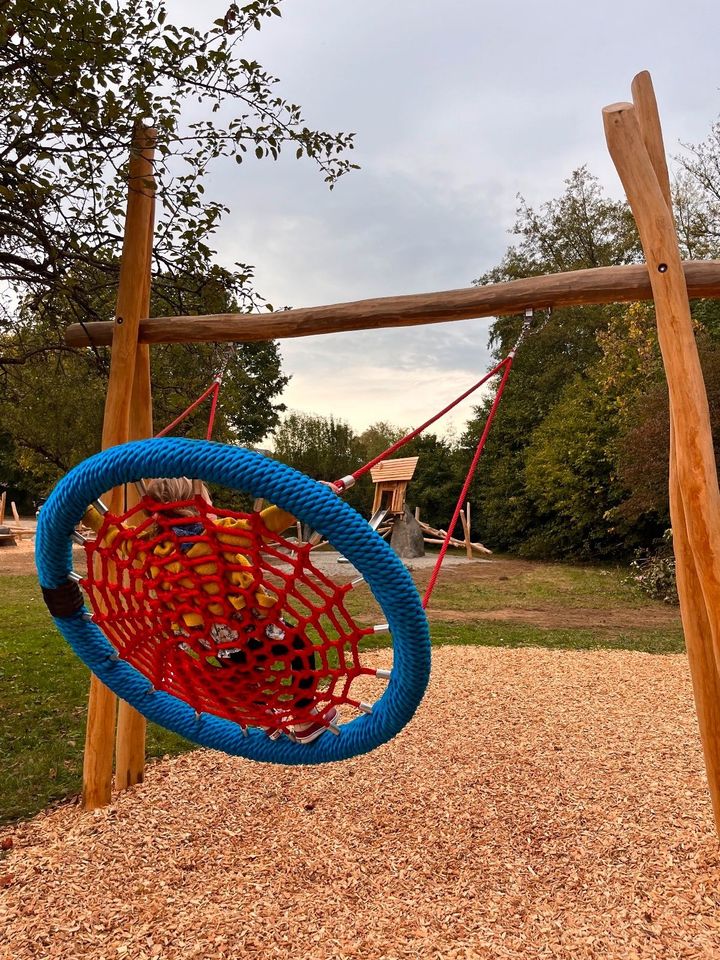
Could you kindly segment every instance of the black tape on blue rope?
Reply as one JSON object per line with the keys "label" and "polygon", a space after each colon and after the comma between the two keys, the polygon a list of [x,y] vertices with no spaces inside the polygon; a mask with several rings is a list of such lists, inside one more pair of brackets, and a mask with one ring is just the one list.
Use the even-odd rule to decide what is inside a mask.
{"label": "black tape on blue rope", "polygon": [[82,592],[76,582],[70,581],[57,587],[51,588],[42,587],[42,595],[48,609],[52,616],[56,618],[64,618],[71,617],[83,608],[84,602]]}
{"label": "black tape on blue rope", "polygon": [[391,681],[370,714],[364,714],[340,726],[340,736],[324,735],[311,745],[301,745],[284,738],[273,741],[260,729],[243,730],[238,724],[212,714],[198,715],[192,706],[160,690],[147,697],[148,678],[116,655],[116,651],[96,624],[85,619],[79,608],[66,616],[55,612],[55,622],[76,653],[108,687],[150,719],[198,743],[255,760],[293,764],[321,763],[341,760],[370,750],[394,737],[412,717],[426,689],[430,668],[430,639],[426,617],[412,579],[401,561],[360,515],[326,487],[288,467],[252,451],[205,441],[164,438],[136,442],[114,447],[85,461],[60,481],[40,513],[36,543],[36,560],[42,589],[55,597],[59,588],[66,590],[72,563],[69,537],[89,504],[109,489],[147,477],[188,476],[244,491],[278,505],[323,534],[360,572],[383,610],[393,638],[394,660]]}

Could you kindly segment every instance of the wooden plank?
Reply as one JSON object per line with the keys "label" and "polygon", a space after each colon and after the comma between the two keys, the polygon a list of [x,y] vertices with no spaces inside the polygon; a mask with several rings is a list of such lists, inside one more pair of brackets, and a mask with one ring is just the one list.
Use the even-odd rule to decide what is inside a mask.
{"label": "wooden plank", "polygon": [[[354,330],[421,325],[523,312],[527,309],[649,300],[653,296],[646,265],[624,265],[568,272],[442,292],[372,299],[262,314],[222,314],[197,317],[144,318],[140,326],[140,341],[144,343],[198,342],[253,342]],[[690,297],[720,297],[720,261],[687,261],[683,265]],[[96,322],[83,325],[73,324],[66,329],[65,340],[70,346],[107,345],[112,341],[114,326],[112,322]]]}
{"label": "wooden plank", "polygon": [[[472,550],[477,553],[484,555],[491,555],[492,551],[487,548],[482,544],[473,542],[471,545]],[[446,542],[444,538],[433,537],[424,535],[423,538],[426,543],[440,545]],[[457,548],[465,548],[465,541],[461,541],[454,538],[451,538],[449,542],[449,546]]]}
{"label": "wooden plank", "polygon": [[[669,387],[673,443],[672,524],[680,533],[678,588],[684,629],[689,640],[689,658],[693,665],[693,687],[703,718],[699,717],[702,732],[714,741],[703,745],[705,757],[714,764],[720,753],[720,730],[717,709],[705,710],[713,696],[717,704],[718,675],[715,665],[720,661],[720,499],[706,394],[692,327],[687,290],[672,216],[640,128],[637,112],[633,104],[619,103],[604,108],[603,115],[608,146],[637,224],[653,288],[660,346]],[[710,783],[716,827],[720,835],[720,783]],[[718,771],[708,768],[709,779]]]}
{"label": "wooden plank", "polygon": [[470,536],[470,529],[468,517],[465,512],[461,510],[460,514],[459,514],[463,528],[464,534],[464,542],[466,551],[466,555],[469,560],[473,558],[472,546]]}
{"label": "wooden plank", "polygon": [[[127,441],[130,427],[130,405],[128,401],[128,386],[133,383],[137,353],[139,324],[145,302],[145,272],[148,261],[149,223],[153,208],[152,184],[154,132],[137,124],[130,159],[127,209],[115,319],[112,324],[114,332],[102,438],[103,449]],[[94,675],[91,681],[86,734],[83,781],[83,804],[88,810],[105,805],[111,800],[113,750],[116,698]],[[122,490],[115,490],[109,498],[109,508],[116,510],[121,507]]]}
{"label": "wooden plank", "polygon": [[32,538],[36,535],[36,531],[34,529],[30,529],[26,527],[14,525],[10,525],[9,529],[12,535],[17,539]]}

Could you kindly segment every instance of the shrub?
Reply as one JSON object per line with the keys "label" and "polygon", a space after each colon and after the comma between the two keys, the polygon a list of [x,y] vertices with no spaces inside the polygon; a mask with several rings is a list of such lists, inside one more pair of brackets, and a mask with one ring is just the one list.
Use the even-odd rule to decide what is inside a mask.
{"label": "shrub", "polygon": [[627,581],[636,584],[647,596],[676,606],[679,602],[677,588],[675,566],[675,560],[672,548],[672,530],[666,530],[662,539],[651,553],[638,551],[635,559],[630,563],[631,572]]}

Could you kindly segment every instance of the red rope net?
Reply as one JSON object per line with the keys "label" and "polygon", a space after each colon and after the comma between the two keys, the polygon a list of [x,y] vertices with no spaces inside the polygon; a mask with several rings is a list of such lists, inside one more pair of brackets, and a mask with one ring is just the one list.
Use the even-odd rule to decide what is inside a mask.
{"label": "red rope net", "polygon": [[[89,575],[83,583],[93,608],[95,620],[122,658],[139,670],[157,690],[162,690],[191,705],[196,711],[211,713],[246,726],[257,726],[290,733],[295,725],[323,721],[341,703],[363,709],[350,690],[356,677],[376,674],[360,663],[359,644],[374,629],[357,625],[345,606],[350,584],[338,585],[311,562],[311,545],[294,543],[269,530],[260,514],[219,509],[198,496],[192,500],[162,505],[146,499],[119,516],[107,512],[96,539],[86,544]],[[193,515],[178,516],[179,510]]]}

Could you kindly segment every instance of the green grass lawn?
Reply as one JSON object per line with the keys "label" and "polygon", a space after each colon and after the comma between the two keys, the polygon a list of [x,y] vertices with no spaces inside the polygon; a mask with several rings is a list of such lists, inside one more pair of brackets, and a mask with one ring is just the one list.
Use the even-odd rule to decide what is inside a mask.
{"label": "green grass lawn", "polygon": [[[3,615],[0,630],[0,823],[34,814],[55,800],[80,792],[89,672],[56,630],[45,607],[35,575],[0,576]],[[148,729],[148,755],[154,757],[187,749],[192,745],[175,734],[151,724]]]}
{"label": "green grass lawn", "polygon": [[626,583],[627,571],[621,568],[594,566],[574,566],[562,563],[533,564],[530,569],[523,569],[508,580],[488,579],[473,583],[442,574],[432,598],[432,608],[440,610],[444,609],[485,611],[501,608],[523,608],[546,604],[561,608],[597,607],[632,608],[656,606],[656,602],[643,595],[637,588]]}
{"label": "green grass lawn", "polygon": [[[441,579],[429,612],[434,644],[477,644],[495,646],[540,646],[558,649],[626,649],[660,653],[676,653],[684,650],[679,621],[670,613],[667,626],[651,627],[643,624],[640,612],[656,605],[625,584],[623,571],[610,568],[575,567],[564,564],[518,565],[518,572],[507,578],[489,575],[478,581],[467,578],[460,567],[450,568]],[[32,815],[56,800],[76,794],[80,791],[88,678],[88,672],[55,629],[44,606],[36,578],[30,575],[1,575],[0,580],[3,613],[0,634],[0,823]],[[562,625],[562,612],[580,608],[633,611],[635,626],[593,627],[591,620],[578,629]],[[557,612],[558,625],[543,627],[506,618],[492,619],[492,611],[541,607]],[[187,741],[152,724],[148,734],[148,757],[177,753],[191,747]],[[361,587],[349,594],[348,605],[354,616],[367,623],[381,622],[384,618],[367,590]],[[433,610],[461,612],[463,619],[433,619]],[[367,646],[385,646],[389,640],[381,634],[366,641]],[[485,614],[474,621],[472,611]]]}

